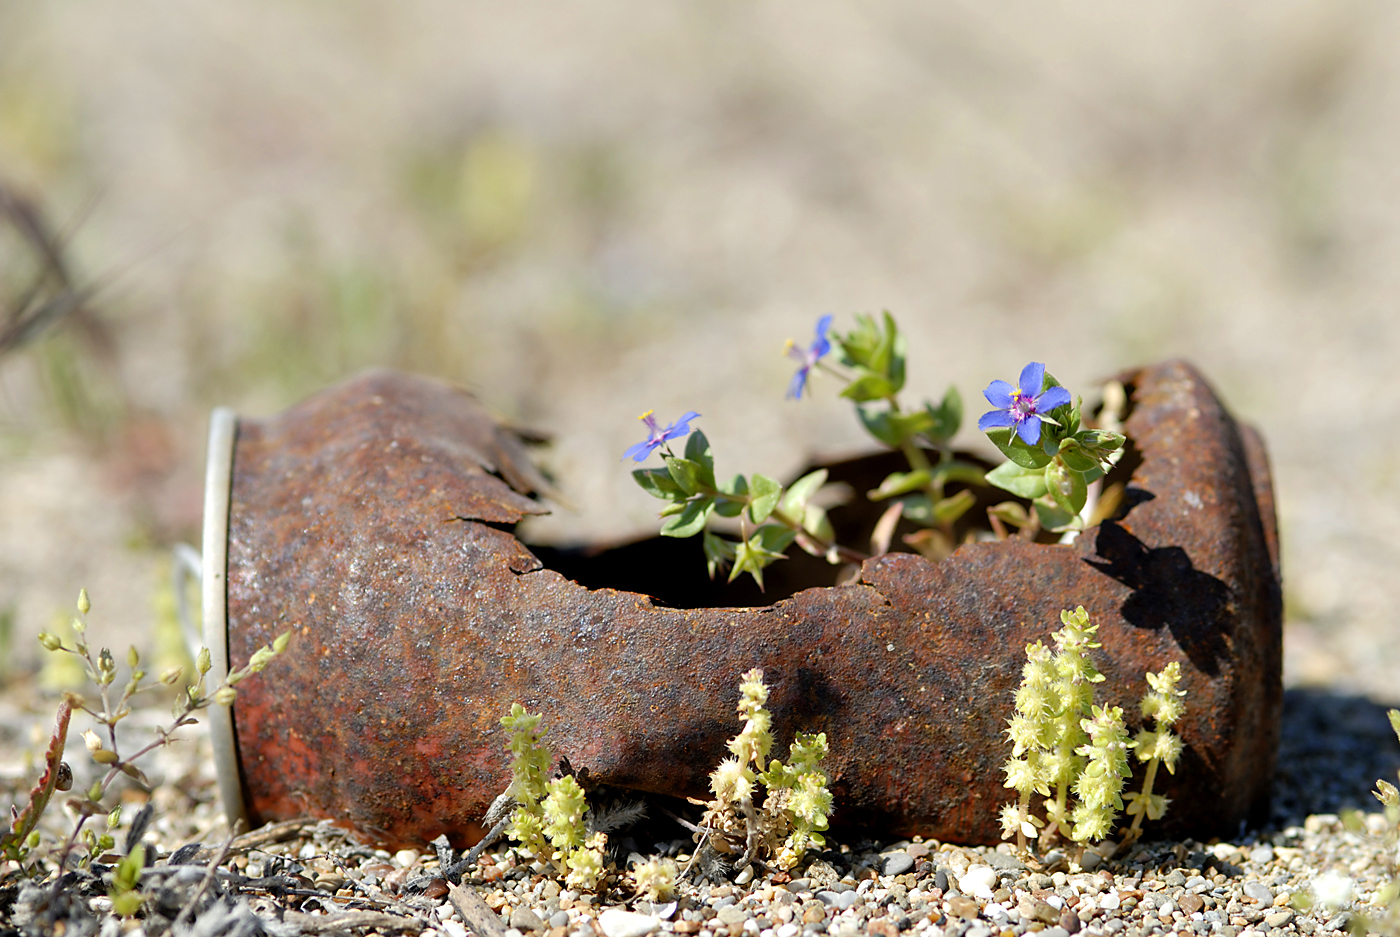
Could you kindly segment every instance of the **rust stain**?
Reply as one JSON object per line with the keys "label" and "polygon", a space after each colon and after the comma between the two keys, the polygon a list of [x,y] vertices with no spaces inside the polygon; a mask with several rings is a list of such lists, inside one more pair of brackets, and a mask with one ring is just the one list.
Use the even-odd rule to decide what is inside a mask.
{"label": "rust stain", "polygon": [[[1193,807],[1169,813],[1159,832],[1202,837],[1229,832],[1266,809],[1281,707],[1281,605],[1272,489],[1262,441],[1235,423],[1200,375],[1186,363],[1169,362],[1123,376],[1135,393],[1127,431],[1141,456],[1119,519],[1089,530],[1069,547],[1014,541],[965,545],[937,566],[909,553],[868,560],[856,586],[808,589],[765,609],[663,609],[637,593],[585,588],[548,569],[502,526],[542,509],[528,494],[539,487],[519,444],[464,393],[424,379],[380,372],[332,389],[269,421],[241,423],[235,452],[228,581],[231,659],[239,666],[292,616],[303,628],[271,678],[243,684],[234,712],[247,803],[257,822],[311,813],[338,819],[383,842],[419,845],[444,832],[461,843],[480,836],[479,819],[509,778],[499,717],[517,700],[544,714],[553,750],[600,781],[644,791],[700,797],[735,725],[736,676],[753,666],[764,667],[778,730],[828,732],[839,821],[963,842],[995,842],[1008,718],[1026,644],[1056,628],[1060,609],[1083,604],[1100,626],[1100,695],[1135,716],[1145,671],[1180,661],[1190,709],[1179,727],[1187,747],[1181,768],[1161,792]],[[313,600],[318,592],[342,597],[336,612]]]}

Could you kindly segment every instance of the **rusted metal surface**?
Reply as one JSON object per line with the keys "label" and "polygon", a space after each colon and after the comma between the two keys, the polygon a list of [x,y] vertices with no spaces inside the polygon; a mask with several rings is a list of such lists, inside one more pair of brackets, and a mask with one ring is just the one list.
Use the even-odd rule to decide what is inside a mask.
{"label": "rusted metal surface", "polygon": [[481,467],[495,464],[522,489],[532,488],[518,445],[504,438],[470,397],[421,379],[379,373],[331,390],[267,423],[242,423],[235,453],[229,560],[230,657],[235,667],[284,628],[296,632],[288,656],[240,688],[235,721],[247,802],[256,821],[311,814],[337,818],[386,843],[423,843],[444,832],[459,842],[479,836],[478,820],[509,779],[500,717],[515,700],[544,715],[551,747],[600,781],[645,791],[701,796],[735,726],[737,674],[763,667],[782,747],[795,730],[826,731],[839,820],[963,842],[996,840],[1007,723],[1027,644],[1056,628],[1060,609],[1083,604],[1100,625],[1100,695],[1135,717],[1145,671],[1181,661],[1188,698],[1182,765],[1162,791],[1177,801],[1160,832],[1227,833],[1265,808],[1276,748],[1281,697],[1281,611],[1271,490],[1261,444],[1239,429],[1202,378],[1185,363],[1169,362],[1127,376],[1135,395],[1127,430],[1141,456],[1122,515],[1065,546],[1013,542],[966,545],[937,566],[907,553],[867,561],[857,586],[810,589],[762,608],[666,609],[635,593],[587,589],[546,568],[503,525],[540,507]]}

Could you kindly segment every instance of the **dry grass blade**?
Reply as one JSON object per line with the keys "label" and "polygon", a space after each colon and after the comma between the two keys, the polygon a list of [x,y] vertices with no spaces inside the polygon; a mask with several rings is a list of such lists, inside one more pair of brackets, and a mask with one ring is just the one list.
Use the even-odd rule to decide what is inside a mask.
{"label": "dry grass blade", "polygon": [[417,918],[400,916],[380,911],[351,911],[329,914],[313,914],[287,910],[283,918],[284,922],[295,926],[300,933],[309,934],[337,933],[359,930],[404,931],[421,932],[426,926],[425,922]]}
{"label": "dry grass blade", "polygon": [[449,899],[463,919],[478,937],[504,937],[507,929],[501,919],[474,890],[460,885],[449,884]]}

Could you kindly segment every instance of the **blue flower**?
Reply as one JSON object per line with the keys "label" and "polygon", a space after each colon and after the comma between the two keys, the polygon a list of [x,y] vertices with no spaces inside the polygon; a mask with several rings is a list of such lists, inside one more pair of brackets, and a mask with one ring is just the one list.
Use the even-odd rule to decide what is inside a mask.
{"label": "blue flower", "polygon": [[833,316],[828,314],[821,317],[816,324],[815,339],[805,351],[799,348],[789,339],[786,351],[788,356],[802,363],[791,380],[786,395],[788,399],[801,399],[806,386],[811,368],[816,365],[819,360],[830,352],[831,345],[827,335],[831,327]]}
{"label": "blue flower", "polygon": [[1071,395],[1063,387],[1055,386],[1042,390],[1045,368],[1041,363],[1031,362],[1021,371],[1018,388],[1002,380],[992,381],[983,394],[996,409],[983,414],[978,421],[978,428],[983,431],[1004,427],[1013,427],[1022,440],[1029,446],[1038,445],[1040,438],[1042,421],[1048,419],[1043,414],[1071,402]]}
{"label": "blue flower", "polygon": [[693,411],[687,412],[679,419],[663,429],[659,427],[653,415],[654,411],[647,411],[638,418],[648,427],[649,435],[647,439],[631,447],[624,453],[623,460],[630,458],[637,462],[643,461],[657,448],[672,439],[685,436],[691,432],[689,422],[701,415]]}

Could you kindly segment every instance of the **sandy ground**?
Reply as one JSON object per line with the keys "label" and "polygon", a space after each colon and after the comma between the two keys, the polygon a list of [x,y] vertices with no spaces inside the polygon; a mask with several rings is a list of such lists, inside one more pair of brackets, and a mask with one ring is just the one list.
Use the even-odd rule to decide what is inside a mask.
{"label": "sandy ground", "polygon": [[[974,4],[705,2],[456,4],[32,4],[0,1],[0,179],[40,200],[55,224],[75,226],[68,250],[79,271],[106,287],[93,304],[107,340],[63,330],[0,360],[0,617],[8,622],[5,667],[31,667],[34,633],[65,614],[80,584],[94,594],[94,625],[141,643],[162,606],[170,544],[197,540],[204,429],[209,406],[267,415],[362,367],[384,363],[467,384],[504,417],[555,435],[545,459],[579,509],[538,522],[532,535],[551,540],[611,539],[648,528],[654,503],[634,487],[617,457],[638,435],[637,412],[698,410],[724,467],[783,476],[815,453],[860,448],[860,431],[829,383],[802,404],[784,403],[783,339],[804,339],[818,314],[892,309],[909,333],[913,398],[959,385],[975,417],[979,388],[1038,359],[1080,393],[1123,366],[1178,355],[1198,363],[1237,414],[1261,427],[1271,448],[1281,516],[1288,609],[1287,680],[1398,699],[1400,510],[1394,495],[1398,400],[1387,382],[1397,349],[1398,132],[1400,12],[1386,5],[1324,0],[1229,6],[1192,0],[1153,10],[1102,3],[1016,3],[990,14]],[[21,245],[0,235],[0,298],[17,295],[23,275]]]}

